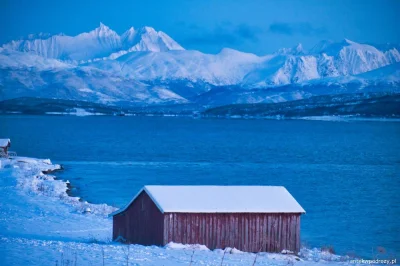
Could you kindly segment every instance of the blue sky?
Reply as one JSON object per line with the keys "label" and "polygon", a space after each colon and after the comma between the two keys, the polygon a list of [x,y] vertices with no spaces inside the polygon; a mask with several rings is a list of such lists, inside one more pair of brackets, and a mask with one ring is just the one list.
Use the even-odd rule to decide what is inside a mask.
{"label": "blue sky", "polygon": [[376,1],[366,0],[323,0],[317,1],[305,0],[301,1],[233,0],[169,0],[144,0],[140,1],[128,0],[103,1],[85,0],[52,1],[36,0],[0,0],[0,44],[33,33],[46,32],[54,34],[62,32],[68,35],[74,35],[97,28],[100,21],[121,34],[131,26],[138,27],[148,25],[165,32],[187,49],[196,49],[204,52],[215,53],[225,47],[261,54],[272,52],[282,47],[291,47],[300,42],[306,48],[310,48],[321,39],[340,40],[344,38],[365,43],[400,43],[399,27],[400,23],[400,1],[380,0]]}

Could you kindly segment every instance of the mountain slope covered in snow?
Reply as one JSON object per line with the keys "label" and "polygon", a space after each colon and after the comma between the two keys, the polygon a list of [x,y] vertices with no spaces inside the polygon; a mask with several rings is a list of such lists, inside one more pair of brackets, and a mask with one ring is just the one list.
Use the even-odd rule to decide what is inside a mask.
{"label": "mountain slope covered in snow", "polygon": [[283,48],[272,54],[261,56],[225,48],[216,54],[208,54],[193,50],[186,50],[164,32],[148,27],[137,29],[132,27],[120,35],[108,27],[101,23],[99,27],[89,32],[75,36],[39,34],[4,44],[0,50],[0,77],[1,99],[8,99],[18,97],[51,97],[63,99],[82,100],[111,104],[129,103],[136,104],[193,103],[204,105],[217,105],[235,103],[279,102],[300,99],[322,94],[349,93],[367,91],[398,91],[400,82],[400,55],[397,45],[386,44],[382,45],[361,44],[347,39],[338,42],[321,41],[307,52],[300,44],[292,48]]}
{"label": "mountain slope covered in snow", "polygon": [[51,35],[51,36],[42,34],[29,36],[27,39],[12,41],[2,46],[6,49],[32,53],[47,58],[81,62],[110,56],[115,59],[118,54],[122,54],[127,51],[159,51],[182,50],[183,48],[162,31],[157,32],[152,27],[146,27],[136,30],[132,27],[120,36],[101,22],[99,27],[89,32],[82,33],[76,36],[67,36],[63,34]]}

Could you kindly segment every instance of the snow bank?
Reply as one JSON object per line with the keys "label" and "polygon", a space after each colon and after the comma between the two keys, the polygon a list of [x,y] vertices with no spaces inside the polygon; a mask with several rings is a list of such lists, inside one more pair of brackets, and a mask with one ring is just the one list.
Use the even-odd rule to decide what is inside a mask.
{"label": "snow bank", "polygon": [[198,250],[209,251],[209,250],[205,245],[195,244],[183,244],[171,242],[165,246],[166,249],[179,250]]}
{"label": "snow bank", "polygon": [[82,200],[78,197],[73,197],[68,195],[69,185],[69,181],[58,180],[54,175],[48,174],[61,169],[61,166],[57,164],[52,164],[49,159],[39,159],[23,157],[15,157],[11,159],[1,159],[0,164],[0,168],[12,168],[13,175],[17,180],[18,187],[28,193],[32,193],[58,199],[62,202],[73,207],[74,210],[79,213],[90,213],[98,215],[105,216],[116,210],[116,208],[103,204],[92,204]]}
{"label": "snow bank", "polygon": [[[323,254],[317,251],[313,252],[310,260],[292,255],[265,253],[256,254],[243,252],[230,251],[229,247],[226,252],[219,250],[211,251],[207,249],[191,249],[193,246],[200,247],[200,245],[184,245],[173,243],[169,243],[166,248],[154,246],[126,245],[111,243],[86,243],[71,241],[70,242],[50,240],[43,240],[20,238],[10,238],[0,237],[0,255],[4,260],[5,265],[103,265],[103,260],[105,265],[140,265],[147,266],[162,265],[166,266],[185,265],[252,265],[256,261],[255,265],[283,266],[292,265],[313,265],[318,266],[325,265],[349,265],[348,261],[339,261],[325,260]],[[24,255],[21,255],[21,250],[24,250]]]}
{"label": "snow bank", "polygon": [[304,260],[317,262],[320,261],[337,261],[335,262],[349,261],[351,258],[347,256],[341,256],[333,254],[327,251],[325,251],[319,248],[308,249],[306,248],[301,248],[300,253],[299,252],[300,257],[304,259]]}

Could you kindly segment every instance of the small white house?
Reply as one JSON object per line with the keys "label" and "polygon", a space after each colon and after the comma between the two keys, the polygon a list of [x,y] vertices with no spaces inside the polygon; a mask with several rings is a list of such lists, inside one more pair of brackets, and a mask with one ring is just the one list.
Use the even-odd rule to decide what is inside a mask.
{"label": "small white house", "polygon": [[0,152],[2,152],[6,154],[8,153],[8,149],[11,145],[11,143],[10,139],[0,139]]}

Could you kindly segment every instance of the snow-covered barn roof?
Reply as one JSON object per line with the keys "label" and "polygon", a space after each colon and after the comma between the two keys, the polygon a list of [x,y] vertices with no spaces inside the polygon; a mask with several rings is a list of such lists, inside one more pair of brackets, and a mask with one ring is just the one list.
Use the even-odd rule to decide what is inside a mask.
{"label": "snow-covered barn roof", "polygon": [[10,139],[0,139],[0,147],[6,147],[10,144],[8,143],[11,143]]}
{"label": "snow-covered barn roof", "polygon": [[162,213],[174,213],[178,212],[183,213],[305,213],[305,211],[289,192],[282,186],[144,186],[126,207],[112,214],[113,215],[120,213],[126,210],[135,199],[144,191],[145,191],[157,206]]}

